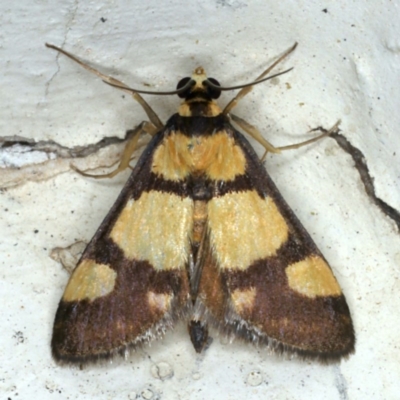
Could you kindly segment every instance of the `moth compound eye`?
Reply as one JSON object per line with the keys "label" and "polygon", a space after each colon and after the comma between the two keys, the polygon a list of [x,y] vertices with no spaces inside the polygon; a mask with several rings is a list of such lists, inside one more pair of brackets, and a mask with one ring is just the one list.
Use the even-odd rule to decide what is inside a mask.
{"label": "moth compound eye", "polygon": [[[186,77],[182,79],[178,82],[176,89],[178,90],[184,87],[188,84],[191,79],[190,77]],[[187,90],[182,91],[184,92],[178,93],[178,96],[181,98],[186,98],[188,94],[189,90],[189,89]]]}
{"label": "moth compound eye", "polygon": [[[220,97],[221,92],[222,91],[215,87],[216,86],[220,87],[220,84],[216,79],[212,78],[207,78],[207,79],[205,84],[207,88],[207,92],[212,99],[216,99]],[[207,85],[207,82],[209,82],[213,84],[213,86]]]}

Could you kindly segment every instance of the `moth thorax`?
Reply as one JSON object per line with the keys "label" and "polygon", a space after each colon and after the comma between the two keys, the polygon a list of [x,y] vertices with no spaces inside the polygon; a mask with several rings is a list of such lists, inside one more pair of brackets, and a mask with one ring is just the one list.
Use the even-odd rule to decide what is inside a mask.
{"label": "moth thorax", "polygon": [[192,117],[199,116],[210,117],[214,117],[220,115],[222,111],[216,102],[210,99],[206,99],[200,95],[185,101],[180,105],[178,112],[180,116],[185,117]]}

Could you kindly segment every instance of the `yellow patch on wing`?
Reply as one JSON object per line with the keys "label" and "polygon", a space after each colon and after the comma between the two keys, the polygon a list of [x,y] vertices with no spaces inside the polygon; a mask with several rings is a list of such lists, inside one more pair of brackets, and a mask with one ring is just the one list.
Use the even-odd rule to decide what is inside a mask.
{"label": "yellow patch on wing", "polygon": [[177,181],[182,180],[190,174],[190,165],[187,161],[185,155],[183,155],[188,153],[187,146],[188,139],[182,134],[178,132],[173,132],[163,140],[154,152],[152,166],[152,172],[163,177],[164,179],[168,180]]}
{"label": "yellow patch on wing", "polygon": [[147,261],[157,270],[167,270],[184,268],[189,257],[190,243],[193,226],[193,200],[169,193],[151,191],[144,192],[138,200],[129,200],[123,209],[111,230],[110,237],[120,248],[129,260]]}
{"label": "yellow patch on wing", "polygon": [[244,312],[251,312],[254,305],[256,294],[256,288],[252,287],[248,289],[243,290],[237,289],[232,293],[231,298],[233,305],[234,309],[240,314]]}
{"label": "yellow patch on wing", "polygon": [[313,298],[317,296],[339,296],[342,292],[330,268],[322,258],[318,256],[309,256],[303,260],[289,265],[285,270],[290,288],[308,297]]}
{"label": "yellow patch on wing", "polygon": [[210,232],[211,245],[214,250],[214,254],[221,269],[235,269],[244,270],[254,261],[275,255],[277,251],[288,239],[289,229],[273,200],[268,197],[264,199],[260,197],[256,191],[244,191],[231,193],[211,199],[208,204],[208,228]]}
{"label": "yellow patch on wing", "polygon": [[150,291],[147,294],[147,299],[151,310],[164,313],[169,310],[170,307],[171,295],[167,294],[160,294]]}
{"label": "yellow patch on wing", "polygon": [[153,157],[152,172],[168,180],[178,181],[183,179],[192,173],[204,173],[209,178],[213,180],[223,180],[228,181],[233,180],[236,176],[245,174],[246,164],[246,159],[240,147],[236,145],[234,139],[228,135],[225,131],[221,131],[209,136],[198,136],[188,137],[179,132],[170,133],[158,147],[155,152]]}
{"label": "yellow patch on wing", "polygon": [[75,269],[67,285],[62,299],[69,302],[87,299],[91,301],[97,298],[105,296],[113,291],[115,284],[117,273],[110,267],[104,264],[98,264],[94,261],[89,259],[84,259]]}

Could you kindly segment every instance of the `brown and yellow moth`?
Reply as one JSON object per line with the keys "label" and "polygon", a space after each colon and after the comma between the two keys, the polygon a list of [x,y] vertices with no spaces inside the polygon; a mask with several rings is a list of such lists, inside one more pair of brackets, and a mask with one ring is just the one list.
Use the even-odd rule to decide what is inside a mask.
{"label": "brown and yellow moth", "polygon": [[[127,146],[117,170],[105,176],[111,176],[127,167],[140,134],[147,131],[153,137],[141,156],[120,195],[84,252],[67,285],[56,314],[51,345],[53,357],[60,362],[81,363],[109,358],[160,337],[180,319],[188,321],[190,337],[196,351],[201,352],[208,340],[208,324],[231,338],[236,337],[268,348],[273,351],[325,362],[340,360],[354,351],[355,337],[350,314],[345,298],[327,262],[311,238],[282,197],[247,139],[232,125],[232,121],[260,142],[267,151],[274,152],[312,142],[336,130],[337,126],[317,137],[296,145],[277,148],[268,143],[254,127],[231,113],[232,108],[256,84],[271,78],[267,73],[297,46],[292,47],[252,83],[224,89],[215,79],[206,76],[202,67],[197,68],[191,78],[181,79],[175,91],[160,94],[178,94],[183,100],[177,111],[164,126],[139,93],[153,93],[129,88],[120,81],[102,74],[63,50],[52,45],[47,45],[71,58],[109,84],[130,93],[144,108],[150,121],[139,126],[133,139]],[[223,90],[242,89],[222,111],[215,101]]]}

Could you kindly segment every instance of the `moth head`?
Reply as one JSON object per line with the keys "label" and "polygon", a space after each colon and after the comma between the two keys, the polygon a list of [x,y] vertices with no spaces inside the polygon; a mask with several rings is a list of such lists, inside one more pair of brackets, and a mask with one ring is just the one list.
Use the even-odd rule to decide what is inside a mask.
{"label": "moth head", "polygon": [[197,67],[193,73],[192,77],[186,77],[180,80],[177,85],[178,96],[182,98],[188,99],[196,97],[204,97],[208,99],[216,99],[220,96],[221,92],[219,83],[216,79],[212,78],[208,78],[205,71],[202,67]]}

